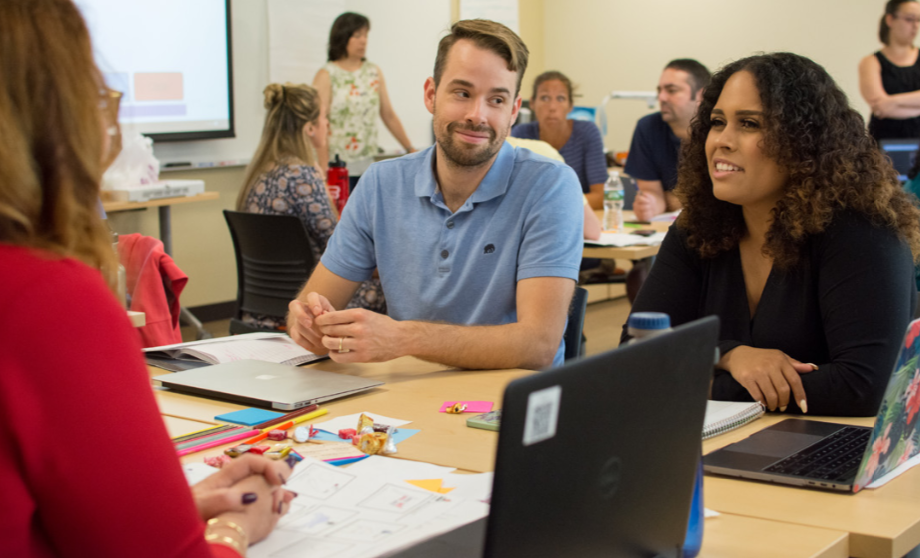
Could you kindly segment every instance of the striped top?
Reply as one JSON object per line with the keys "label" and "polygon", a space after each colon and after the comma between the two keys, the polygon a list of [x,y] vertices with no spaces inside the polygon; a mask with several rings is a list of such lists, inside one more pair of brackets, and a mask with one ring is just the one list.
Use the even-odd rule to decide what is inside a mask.
{"label": "striped top", "polygon": [[[575,171],[584,193],[590,192],[590,184],[602,184],[606,181],[608,176],[603,144],[599,130],[594,123],[585,121],[573,120],[573,128],[570,138],[559,151],[567,164]],[[520,124],[512,128],[511,135],[518,138],[540,140],[539,123],[535,121],[530,123]]]}

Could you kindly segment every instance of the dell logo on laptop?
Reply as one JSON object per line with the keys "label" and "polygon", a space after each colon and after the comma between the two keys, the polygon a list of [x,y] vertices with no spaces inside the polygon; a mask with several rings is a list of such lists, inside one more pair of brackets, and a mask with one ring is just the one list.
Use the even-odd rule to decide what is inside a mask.
{"label": "dell logo on laptop", "polygon": [[484,251],[485,254],[490,254],[494,252],[495,248],[493,244],[489,244],[485,246]]}

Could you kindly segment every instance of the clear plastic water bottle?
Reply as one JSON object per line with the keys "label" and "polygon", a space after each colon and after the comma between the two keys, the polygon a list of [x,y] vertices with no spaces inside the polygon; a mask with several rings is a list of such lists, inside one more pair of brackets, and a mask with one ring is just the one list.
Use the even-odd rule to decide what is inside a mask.
{"label": "clear plastic water bottle", "polygon": [[[682,554],[683,558],[693,558],[698,555],[701,548],[703,534],[704,520],[703,491],[703,475],[702,452],[695,480],[694,491]],[[628,343],[636,343],[671,331],[669,314],[654,312],[636,312],[629,316],[627,324],[628,334],[633,337]]]}
{"label": "clear plastic water bottle", "polygon": [[623,216],[624,192],[623,184],[617,171],[610,171],[608,179],[604,186],[604,201],[603,230],[609,232],[623,232],[624,227]]}

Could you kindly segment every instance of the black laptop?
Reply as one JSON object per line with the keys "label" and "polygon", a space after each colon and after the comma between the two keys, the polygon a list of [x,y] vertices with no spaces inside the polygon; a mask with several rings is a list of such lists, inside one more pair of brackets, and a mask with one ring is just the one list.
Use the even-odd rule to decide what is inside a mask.
{"label": "black laptop", "polygon": [[700,462],[702,429],[719,325],[717,318],[711,317],[676,328],[674,332],[511,382],[505,390],[490,516],[396,554],[402,558],[431,557],[445,558],[482,556],[507,558],[528,557],[679,557],[685,537],[696,472]]}
{"label": "black laptop", "polygon": [[920,340],[920,320],[915,320],[909,326],[873,428],[797,419],[788,419],[708,455],[704,459],[706,472],[755,480],[844,492],[855,493],[894,470],[920,451]]}

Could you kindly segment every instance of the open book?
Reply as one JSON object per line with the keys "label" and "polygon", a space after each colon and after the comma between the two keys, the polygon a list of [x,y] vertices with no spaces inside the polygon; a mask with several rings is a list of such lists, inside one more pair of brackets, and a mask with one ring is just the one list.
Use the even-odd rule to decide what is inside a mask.
{"label": "open book", "polygon": [[756,419],[764,414],[764,406],[758,402],[753,403],[717,401],[709,400],[707,404],[703,434],[704,440],[735,429]]}
{"label": "open book", "polygon": [[324,358],[316,355],[299,346],[284,333],[251,333],[240,335],[143,349],[145,356],[151,358],[193,360],[211,364],[218,364],[247,359],[265,361],[296,366]]}

